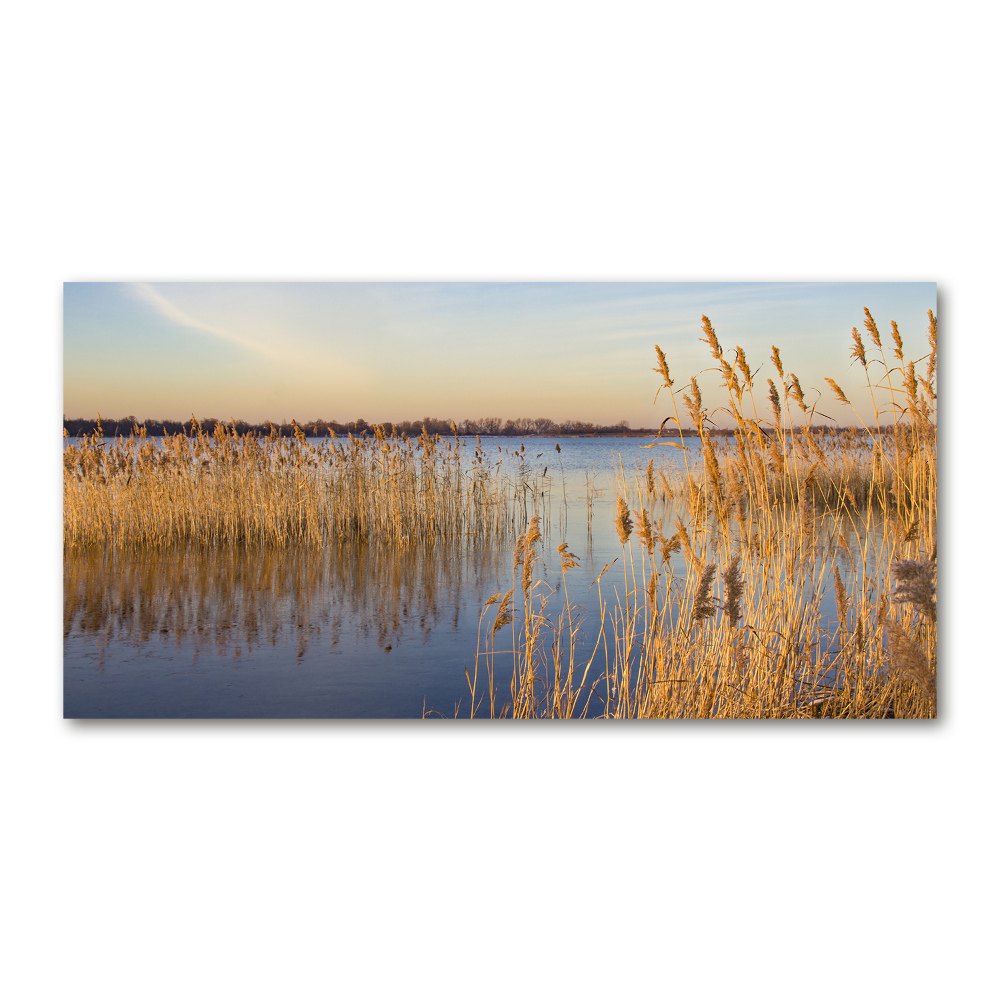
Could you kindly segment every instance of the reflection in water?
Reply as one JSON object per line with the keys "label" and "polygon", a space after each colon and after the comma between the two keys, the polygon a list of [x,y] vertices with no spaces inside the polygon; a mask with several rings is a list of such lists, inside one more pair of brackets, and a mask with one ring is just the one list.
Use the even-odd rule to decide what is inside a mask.
{"label": "reflection in water", "polygon": [[154,640],[193,644],[194,649],[236,657],[265,645],[291,648],[300,659],[311,645],[335,646],[348,635],[388,649],[406,634],[428,637],[433,629],[458,629],[460,610],[470,602],[478,608],[482,593],[491,588],[510,562],[507,542],[478,543],[472,545],[391,546],[349,541],[327,548],[180,550],[151,554],[104,552],[66,553],[64,564],[64,639],[91,639],[103,646],[112,641],[134,649]]}

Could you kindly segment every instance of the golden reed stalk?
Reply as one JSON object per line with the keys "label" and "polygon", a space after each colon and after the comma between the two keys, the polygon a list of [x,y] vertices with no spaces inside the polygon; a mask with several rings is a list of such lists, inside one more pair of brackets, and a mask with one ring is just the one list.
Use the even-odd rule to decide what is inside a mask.
{"label": "golden reed stalk", "polygon": [[[514,717],[565,714],[565,707],[606,717],[687,718],[935,717],[937,704],[936,523],[936,318],[929,312],[929,352],[917,362],[906,362],[899,327],[892,323],[893,363],[885,355],[875,321],[865,309],[865,325],[886,370],[876,385],[868,376],[872,360],[855,328],[851,356],[862,364],[875,416],[871,428],[853,411],[859,426],[835,430],[813,427],[819,400],[809,400],[796,375],[786,371],[776,347],[771,357],[779,382],[767,378],[770,417],[756,407],[750,365],[739,347],[731,364],[709,320],[703,316],[704,336],[731,405],[724,410],[735,428],[726,438],[710,436],[700,387],[693,377],[683,399],[701,451],[700,470],[685,446],[685,476],[654,499],[650,467],[636,480],[638,530],[634,533],[627,485],[620,481],[613,525],[626,552],[624,591],[612,604],[603,595],[609,566],[598,577],[601,626],[585,670],[603,653],[603,671],[596,680],[556,694],[537,690],[545,665],[538,615],[514,647],[514,690],[534,692],[490,712]],[[577,633],[568,596],[564,613],[551,627],[554,639]],[[664,353],[656,347],[656,369],[673,400],[673,383]],[[836,402],[854,409],[839,384],[827,379]],[[573,645],[560,676],[571,675],[577,651]],[[677,530],[667,539],[661,527],[672,520]],[[670,558],[683,550],[685,565],[675,567]]]}

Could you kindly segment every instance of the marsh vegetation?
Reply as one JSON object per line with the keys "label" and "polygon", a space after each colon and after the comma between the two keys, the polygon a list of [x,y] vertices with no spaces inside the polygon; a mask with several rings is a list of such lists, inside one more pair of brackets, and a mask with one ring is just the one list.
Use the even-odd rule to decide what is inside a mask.
{"label": "marsh vegetation", "polygon": [[[599,701],[604,716],[677,718],[934,717],[937,711],[936,514],[936,318],[929,312],[929,351],[917,362],[906,360],[898,327],[892,322],[889,355],[873,317],[865,310],[865,328],[873,346],[872,356],[855,328],[852,356],[863,368],[877,424],[888,414],[891,432],[867,428],[836,381],[827,380],[838,404],[851,409],[860,426],[850,433],[815,433],[811,426],[817,411],[774,347],[764,404],[759,378],[739,346],[729,362],[708,317],[703,317],[704,339],[729,398],[725,413],[735,425],[734,435],[722,444],[705,432],[709,417],[696,376],[679,393],[659,346],[656,370],[672,409],[665,421],[681,422],[681,403],[702,458],[690,464],[683,439],[684,473],[671,480],[647,467],[645,477],[619,477],[615,524],[622,548],[620,565],[606,564],[599,577],[600,634],[590,646],[580,643],[582,617],[565,591],[558,607],[534,579],[534,549],[540,537],[537,520],[517,540],[511,589],[490,599],[498,609],[485,631],[487,699],[477,702],[478,670],[469,684],[473,711],[526,716],[571,716]],[[509,698],[498,700],[493,683],[497,655],[514,657]],[[835,622],[822,614],[820,605],[831,590],[837,599]],[[657,493],[672,501],[670,516],[657,515]],[[573,571],[576,557],[562,548],[562,573]]]}
{"label": "marsh vegetation", "polygon": [[[449,704],[420,702],[410,713],[492,717],[727,717],[756,718],[934,717],[937,711],[936,540],[936,321],[930,314],[929,349],[910,362],[895,323],[885,338],[866,310],[865,335],[852,331],[851,357],[862,367],[875,420],[867,427],[842,389],[832,380],[821,412],[774,348],[767,375],[738,348],[726,352],[707,317],[702,323],[711,369],[728,398],[723,414],[705,409],[698,375],[679,388],[659,347],[654,357],[669,438],[650,442],[643,463],[618,461],[607,499],[600,498],[598,469],[568,471],[569,442],[521,449],[450,435],[407,436],[382,429],[315,441],[302,433],[260,435],[217,423],[209,435],[193,421],[190,434],[104,438],[98,429],[64,447],[65,634],[111,637],[135,646],[161,635],[221,649],[249,650],[283,634],[290,659],[301,659],[302,643],[329,648],[345,609],[372,649],[397,651],[409,621],[436,630],[464,597],[483,595],[463,638],[462,690]],[[606,528],[618,553],[593,541]],[[716,433],[722,421],[734,428],[726,438]],[[836,415],[851,426],[831,431]]]}

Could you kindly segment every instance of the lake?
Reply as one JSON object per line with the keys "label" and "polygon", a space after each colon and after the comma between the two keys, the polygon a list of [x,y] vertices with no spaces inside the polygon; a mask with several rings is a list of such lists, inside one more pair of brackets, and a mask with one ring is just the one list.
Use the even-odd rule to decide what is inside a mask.
{"label": "lake", "polygon": [[[620,477],[632,487],[631,507],[646,489],[646,468],[652,457],[656,473],[684,472],[684,452],[669,446],[646,447],[652,438],[481,438],[482,452],[526,483],[508,537],[411,547],[405,553],[371,543],[336,543],[324,548],[171,550],[139,555],[112,551],[66,552],[64,563],[64,715],[69,718],[399,718],[468,716],[471,702],[466,670],[473,674],[482,612],[489,597],[511,589],[515,538],[532,514],[541,517],[540,560],[534,573],[554,621],[567,599],[557,546],[566,542],[581,564],[565,574],[569,603],[581,612],[580,642],[591,649],[600,629],[596,579],[610,563],[600,583],[606,599],[624,591],[623,550],[613,523]],[[665,533],[672,532],[672,503],[660,497],[652,507],[654,522],[662,516]],[[832,592],[823,597],[823,614],[835,618]],[[503,696],[509,679],[498,666],[497,687]],[[600,692],[597,688],[588,714],[601,714]],[[687,459],[700,467],[700,446],[694,443]],[[482,621],[487,634],[497,608],[490,607]],[[466,462],[471,462],[476,439],[466,440]],[[638,564],[640,544],[633,538],[631,552]]]}

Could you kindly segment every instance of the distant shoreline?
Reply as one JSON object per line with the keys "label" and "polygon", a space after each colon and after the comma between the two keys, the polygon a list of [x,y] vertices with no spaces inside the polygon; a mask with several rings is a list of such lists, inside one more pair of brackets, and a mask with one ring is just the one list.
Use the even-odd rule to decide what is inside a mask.
{"label": "distant shoreline", "polygon": [[[624,420],[615,425],[597,425],[575,421],[557,424],[553,421],[523,419],[502,421],[498,418],[456,422],[434,418],[396,423],[387,422],[371,424],[361,419],[345,423],[331,421],[251,423],[243,420],[225,421],[214,418],[180,421],[146,419],[138,422],[133,416],[116,419],[90,418],[63,418],[64,435],[72,438],[86,436],[99,432],[102,436],[112,438],[144,432],[149,438],[180,434],[193,437],[200,433],[212,436],[219,425],[240,435],[294,437],[297,432],[312,438],[359,436],[379,431],[388,436],[417,437],[424,433],[445,437],[575,438],[590,437],[630,438],[637,437],[677,437],[699,433],[693,428],[630,428]],[[854,426],[814,425],[810,428],[815,432],[836,433],[852,433],[860,429]],[[735,434],[734,428],[707,428],[702,432],[715,437]],[[884,427],[880,431],[885,432],[892,428]]]}

